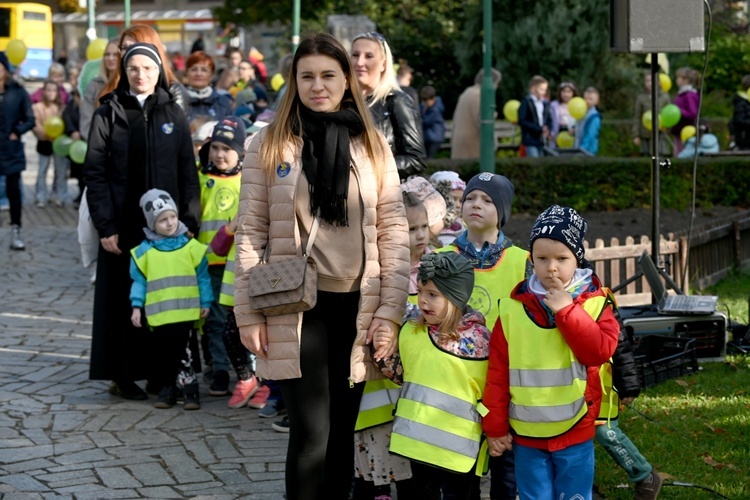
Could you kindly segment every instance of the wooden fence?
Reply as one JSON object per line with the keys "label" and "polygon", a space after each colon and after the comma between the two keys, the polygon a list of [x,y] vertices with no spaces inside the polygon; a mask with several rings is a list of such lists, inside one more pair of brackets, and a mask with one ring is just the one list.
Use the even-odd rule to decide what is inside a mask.
{"label": "wooden fence", "polygon": [[[716,283],[735,269],[750,267],[750,210],[697,228],[688,236],[687,231],[662,237],[660,243],[661,264],[678,286],[688,293],[691,288],[701,289]],[[586,241],[586,256],[605,285],[613,289],[638,273],[637,260],[644,250],[651,252],[651,242],[648,236],[641,236],[639,242],[630,236],[622,243],[616,238],[611,239],[607,247],[602,239],[595,240],[593,247]],[[619,305],[624,306],[647,304],[651,302],[651,289],[642,276],[624,286],[616,294]]]}

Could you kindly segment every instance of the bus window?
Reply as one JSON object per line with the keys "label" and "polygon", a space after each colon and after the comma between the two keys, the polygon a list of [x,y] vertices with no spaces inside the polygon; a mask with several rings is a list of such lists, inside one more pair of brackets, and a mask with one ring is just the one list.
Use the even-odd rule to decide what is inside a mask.
{"label": "bus window", "polygon": [[10,37],[11,15],[11,10],[8,8],[0,8],[0,38]]}
{"label": "bus window", "polygon": [[26,78],[45,79],[52,61],[53,39],[51,13],[50,7],[42,4],[27,2],[19,3],[0,3],[0,50],[5,50],[9,41],[15,39],[22,40],[27,48],[26,58],[20,65],[19,71],[20,75]]}

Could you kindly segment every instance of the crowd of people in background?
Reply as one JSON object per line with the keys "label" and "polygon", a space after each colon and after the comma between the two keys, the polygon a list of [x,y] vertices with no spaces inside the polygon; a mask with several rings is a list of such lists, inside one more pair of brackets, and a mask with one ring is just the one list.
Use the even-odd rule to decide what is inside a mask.
{"label": "crowd of people in background", "polygon": [[[31,96],[11,77],[13,68],[0,51],[0,169],[10,206],[13,250],[22,250],[20,172],[26,167],[21,135],[33,130],[40,162],[34,200],[36,207],[82,205],[97,245],[90,379],[111,381],[109,393],[132,401],[156,397],[154,408],[201,409],[200,393],[226,398],[229,408],[254,408],[265,418],[283,417],[272,428],[290,434],[286,468],[286,498],[347,498],[352,487],[355,500],[387,500],[394,482],[400,498],[476,500],[481,473],[491,470],[491,498],[590,497],[594,480],[593,440],[612,448],[612,434],[597,431],[613,420],[601,401],[617,405],[611,375],[630,366],[611,297],[584,257],[586,222],[574,209],[553,205],[538,216],[525,251],[504,236],[515,188],[507,177],[485,172],[466,180],[447,170],[425,177],[426,162],[446,147],[445,103],[434,85],[412,88],[414,71],[404,59],[396,63],[386,37],[376,32],[359,33],[346,48],[331,35],[316,33],[303,37],[296,52],[282,58],[275,84],[258,49],[230,48],[223,57],[212,56],[199,36],[187,56],[166,50],[154,28],[135,24],[107,43],[97,75],[79,91],[75,72],[53,63],[41,88]],[[593,156],[599,152],[600,90],[566,81],[554,86],[542,75],[533,75],[517,112],[522,154],[532,158],[556,153],[563,133],[575,139],[569,147]],[[315,241],[308,254],[317,264],[317,304],[307,312],[272,316],[250,306],[247,274],[256,266],[302,254],[309,240]],[[706,124],[697,122],[699,74],[682,67],[676,77],[681,120],[660,141],[658,151],[682,156],[717,150]],[[450,158],[479,158],[482,69],[459,98],[452,119]],[[662,480],[631,442],[620,465],[627,471],[639,499],[657,498]],[[84,162],[76,164],[56,152],[45,125],[52,116],[64,119],[66,133],[89,144]],[[738,148],[750,147],[750,75],[734,100],[735,112],[730,129]],[[651,109],[652,80],[648,74],[635,104],[634,144],[650,155],[651,135],[639,116]],[[546,407],[568,408],[555,422],[544,422]],[[68,167],[79,182],[77,199],[68,194]],[[639,394],[635,388],[618,385],[624,404]],[[562,388],[546,374],[551,368],[571,382]],[[503,76],[493,68],[490,78],[496,90]],[[670,104],[669,95],[659,89],[658,106]],[[444,436],[460,434],[461,450]],[[537,357],[519,356],[519,349],[544,353]],[[582,98],[586,107],[573,111],[574,98]],[[615,429],[619,443],[629,442],[621,429]],[[50,164],[55,174],[52,187],[47,182]],[[531,378],[511,376],[524,370]]]}

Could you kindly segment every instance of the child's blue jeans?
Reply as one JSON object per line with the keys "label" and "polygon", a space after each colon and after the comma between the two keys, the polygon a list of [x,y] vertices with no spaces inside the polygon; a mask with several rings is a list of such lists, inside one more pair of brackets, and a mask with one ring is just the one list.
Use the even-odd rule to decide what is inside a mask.
{"label": "child's blue jeans", "polygon": [[566,499],[578,498],[586,500],[592,500],[593,495],[594,465],[594,456],[593,439],[558,451],[551,452],[528,447],[514,443],[516,479],[519,497],[523,499]]}
{"label": "child's blue jeans", "polygon": [[68,201],[68,194],[67,183],[68,177],[67,173],[68,169],[68,159],[58,155],[45,155],[39,154],[39,167],[36,185],[36,198],[38,202],[46,204],[49,200],[49,194],[47,184],[47,173],[50,162],[54,161],[54,180],[53,187],[58,203],[64,203]]}

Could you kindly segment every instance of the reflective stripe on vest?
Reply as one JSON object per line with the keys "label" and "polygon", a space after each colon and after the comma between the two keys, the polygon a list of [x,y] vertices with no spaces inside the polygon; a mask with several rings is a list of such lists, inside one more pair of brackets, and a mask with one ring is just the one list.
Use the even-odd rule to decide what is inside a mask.
{"label": "reflective stripe on vest", "polygon": [[359,431],[389,422],[393,420],[394,409],[400,393],[401,387],[387,379],[366,381],[363,395],[360,404],[358,417],[355,426],[355,431]]}
{"label": "reflective stripe on vest", "polygon": [[234,244],[232,244],[229,254],[228,253],[220,289],[219,300],[219,304],[228,307],[235,307],[234,296],[235,262],[236,252]]}
{"label": "reflective stripe on vest", "polygon": [[[509,408],[509,422],[514,431],[521,436],[547,438],[560,435],[572,428],[588,411],[584,395],[587,382],[587,371],[585,366],[579,363],[557,328],[543,328],[537,325],[529,318],[522,303],[516,300],[507,299],[500,301],[499,311],[504,333],[508,341],[509,368],[511,401]],[[606,304],[606,297],[597,296],[583,302],[583,309],[594,319],[598,318]]]}
{"label": "reflective stripe on vest", "polygon": [[619,415],[620,397],[613,388],[612,369],[611,361],[604,364],[600,368],[599,373],[602,389],[602,398],[600,410],[597,420],[601,421],[616,420]]}
{"label": "reflective stripe on vest", "polygon": [[153,327],[182,322],[194,321],[200,319],[200,295],[196,270],[206,252],[206,246],[191,238],[183,247],[170,251],[161,251],[155,248],[151,248],[136,258],[137,247],[130,251],[136,265],[146,279],[146,296],[144,306],[145,315],[149,325]]}
{"label": "reflective stripe on vest", "polygon": [[[516,285],[525,279],[525,274],[529,253],[518,247],[512,246],[505,249],[502,256],[492,268],[486,269],[474,269],[474,287],[469,301],[469,305],[484,315],[487,328],[492,331],[498,317],[498,300],[508,298]],[[436,249],[436,252],[453,251],[458,253],[459,249],[452,245]]]}
{"label": "reflective stripe on vest", "polygon": [[[199,176],[201,191],[201,207],[202,211],[200,229],[197,240],[205,244],[209,244],[218,230],[234,217],[238,209],[241,174],[230,176],[219,176],[206,174],[201,172]],[[209,247],[206,255],[209,265],[223,265],[228,258],[215,255]]]}
{"label": "reflective stripe on vest", "polygon": [[488,363],[487,359],[464,359],[436,348],[425,327],[407,322],[402,328],[399,337],[399,348],[404,369],[404,382],[398,402],[391,436],[390,451],[399,455],[457,472],[469,472],[478,460],[482,438],[481,419],[476,406],[481,399],[484,388]]}

